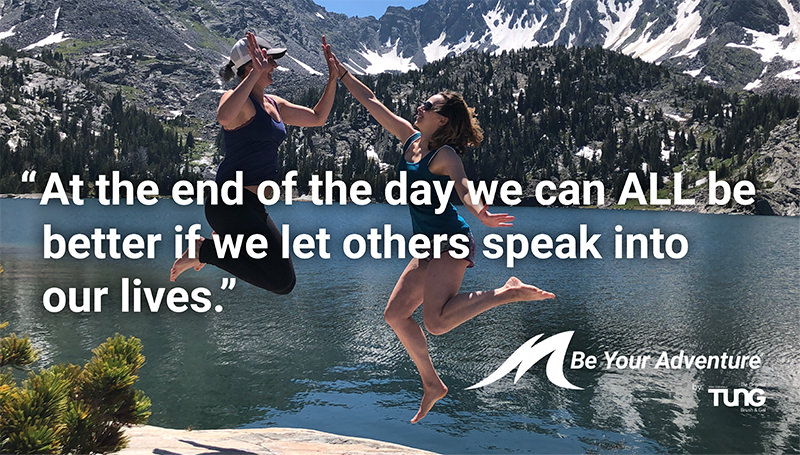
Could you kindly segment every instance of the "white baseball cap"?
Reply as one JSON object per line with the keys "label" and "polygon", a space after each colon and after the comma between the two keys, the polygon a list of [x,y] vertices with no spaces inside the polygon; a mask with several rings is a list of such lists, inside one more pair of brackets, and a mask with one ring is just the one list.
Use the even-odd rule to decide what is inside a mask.
{"label": "white baseball cap", "polygon": [[[235,43],[230,52],[230,61],[233,62],[235,68],[237,69],[251,61],[251,57],[248,51],[246,38],[242,38]],[[266,40],[260,37],[256,36],[256,40],[259,46],[266,49],[267,55],[272,56],[274,60],[280,58],[286,54],[286,48],[274,48],[270,46]]]}

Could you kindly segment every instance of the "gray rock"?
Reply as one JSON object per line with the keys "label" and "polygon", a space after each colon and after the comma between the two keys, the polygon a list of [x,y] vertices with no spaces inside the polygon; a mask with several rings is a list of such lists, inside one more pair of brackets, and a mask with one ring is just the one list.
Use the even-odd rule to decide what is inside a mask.
{"label": "gray rock", "polygon": [[759,150],[757,155],[753,158],[757,169],[762,170],[759,174],[759,185],[762,189],[758,190],[759,202],[756,213],[772,211],[776,215],[800,216],[800,135],[797,130],[798,118],[784,123],[775,128],[767,141]]}

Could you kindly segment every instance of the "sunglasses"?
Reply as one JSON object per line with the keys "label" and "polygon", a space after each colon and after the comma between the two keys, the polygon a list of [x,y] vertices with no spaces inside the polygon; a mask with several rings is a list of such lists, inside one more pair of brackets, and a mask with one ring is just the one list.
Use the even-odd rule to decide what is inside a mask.
{"label": "sunglasses", "polygon": [[433,112],[439,112],[433,110],[434,106],[430,101],[426,101],[423,105],[422,103],[421,109],[426,112],[432,111]]}

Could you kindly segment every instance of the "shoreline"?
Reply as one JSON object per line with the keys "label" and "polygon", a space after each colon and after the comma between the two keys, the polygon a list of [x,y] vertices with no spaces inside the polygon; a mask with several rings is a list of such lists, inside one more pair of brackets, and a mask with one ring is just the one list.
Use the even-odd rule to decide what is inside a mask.
{"label": "shoreline", "polygon": [[41,199],[44,193],[0,193],[0,199]]}
{"label": "shoreline", "polygon": [[183,455],[197,455],[210,453],[292,455],[298,454],[355,455],[391,454],[404,455],[434,455],[436,453],[401,445],[364,438],[345,436],[302,428],[277,428],[202,430],[179,430],[147,425],[127,428],[124,433],[130,440],[127,447],[115,454],[122,455],[140,455],[158,453],[179,453]]}
{"label": "shoreline", "polygon": [[[605,205],[567,206],[555,205],[547,206],[535,205],[524,201],[520,204],[515,206],[509,206],[497,204],[491,207],[507,209],[517,207],[560,208],[583,209],[590,210],[594,209],[599,210],[623,210],[657,212],[673,212],[724,215],[767,216],[790,217],[800,216],[800,212],[797,213],[793,210],[787,213],[770,213],[748,212],[740,210],[732,210],[728,208],[703,206],[696,205],[692,206],[669,206],[663,207],[651,206]],[[0,199],[41,199],[44,193],[0,193]],[[292,197],[292,202],[312,202],[312,196],[305,194]],[[169,196],[159,196],[158,199],[169,199]],[[370,203],[381,204],[386,202],[373,201]],[[96,197],[86,197],[83,199],[96,199]]]}

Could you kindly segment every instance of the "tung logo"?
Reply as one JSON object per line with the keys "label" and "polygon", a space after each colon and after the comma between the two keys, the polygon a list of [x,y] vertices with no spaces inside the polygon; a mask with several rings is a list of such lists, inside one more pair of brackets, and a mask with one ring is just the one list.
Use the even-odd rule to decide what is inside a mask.
{"label": "tung logo", "polygon": [[762,389],[758,388],[750,390],[742,388],[738,388],[731,390],[724,388],[709,388],[707,392],[713,395],[713,406],[719,406],[720,396],[725,407],[737,407],[741,406],[752,407],[759,407],[765,404],[766,398]]}
{"label": "tung logo", "polygon": [[544,334],[539,334],[530,339],[517,349],[498,369],[483,380],[467,388],[467,390],[483,387],[496,381],[511,372],[514,368],[519,367],[513,383],[517,383],[524,373],[540,360],[546,356],[550,355],[546,367],[546,374],[551,383],[563,388],[577,390],[584,390],[572,384],[564,377],[563,366],[569,343],[575,331],[567,331],[549,337],[537,344],[537,342]]}

